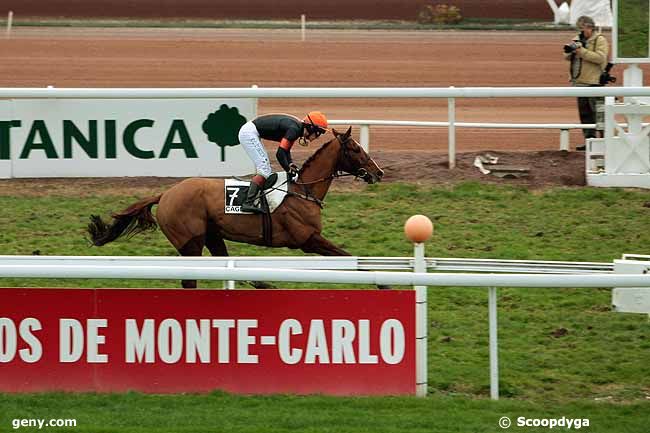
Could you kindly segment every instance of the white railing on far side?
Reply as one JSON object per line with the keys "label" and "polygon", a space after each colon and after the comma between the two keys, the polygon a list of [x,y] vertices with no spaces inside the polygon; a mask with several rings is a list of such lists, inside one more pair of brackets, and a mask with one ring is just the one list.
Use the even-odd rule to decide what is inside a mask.
{"label": "white railing on far side", "polygon": [[[246,87],[244,88],[68,88],[0,88],[0,99],[25,99],[42,98],[65,99],[124,99],[133,98],[162,99],[191,98],[207,99],[230,98],[447,98],[449,122],[444,122],[448,128],[449,167],[454,169],[456,162],[455,128],[467,126],[455,121],[455,98],[543,98],[566,97],[650,97],[650,87],[466,87],[457,87],[439,88],[431,87],[343,88],[272,88]],[[568,148],[568,129],[565,133],[564,128],[560,127],[561,133],[561,148]],[[367,129],[360,133],[367,137],[369,133]]]}

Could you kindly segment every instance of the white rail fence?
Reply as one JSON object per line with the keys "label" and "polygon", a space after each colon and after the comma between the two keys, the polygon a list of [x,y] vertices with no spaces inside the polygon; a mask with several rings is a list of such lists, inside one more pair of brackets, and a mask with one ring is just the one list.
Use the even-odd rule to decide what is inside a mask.
{"label": "white rail fence", "polygon": [[369,145],[369,129],[371,125],[413,126],[418,127],[448,127],[448,148],[449,168],[454,168],[456,164],[456,128],[470,127],[475,128],[542,129],[560,129],[560,150],[569,150],[569,130],[597,126],[590,124],[533,124],[456,122],[455,98],[535,98],[593,96],[645,97],[650,96],[650,88],[646,87],[509,87],[493,88],[489,87],[443,88],[416,87],[408,88],[260,88],[253,86],[249,88],[138,88],[91,89],[77,88],[0,88],[0,99],[26,99],[41,98],[64,99],[125,99],[132,98],[143,99],[173,99],[264,98],[448,98],[448,122],[438,122],[363,120],[334,120],[331,124],[351,124],[360,126],[360,142],[367,150]]}
{"label": "white rail fence", "polygon": [[44,265],[14,264],[12,265],[0,265],[0,278],[58,278],[141,279],[174,279],[236,280],[241,281],[257,280],[341,284],[349,284],[427,286],[499,287],[577,288],[601,287],[650,287],[650,275],[622,275],[567,273],[561,274],[514,274],[510,273],[496,274],[452,273],[412,273],[381,271],[345,271],[279,268],[238,268],[177,265]]}
{"label": "white rail fence", "polygon": [[[488,287],[490,375],[491,399],[499,399],[497,319],[497,287],[557,288],[576,287],[590,288],[617,287],[650,288],[650,274],[613,274],[614,266],[606,263],[425,258],[423,244],[415,244],[414,258],[310,257],[237,257],[220,258],[136,257],[0,256],[0,278],[90,278],[169,279],[244,280],[347,284],[402,285],[414,286],[416,293],[416,371],[417,395],[426,396],[427,389],[427,286]],[[492,272],[496,273],[426,273],[431,268],[436,269]],[[292,266],[280,269],[276,266],[281,261]],[[389,268],[393,271],[377,271],[378,268]],[[412,270],[415,272],[395,272],[399,270]],[[314,269],[316,267],[338,270]],[[339,269],[362,269],[366,270],[343,270]]]}
{"label": "white rail fence", "polygon": [[[31,265],[49,265],[53,266],[72,265],[95,266],[181,266],[215,268],[273,268],[284,267],[289,263],[291,269],[317,270],[374,271],[384,270],[397,271],[413,271],[416,260],[412,257],[376,257],[342,256],[329,257],[313,256],[240,256],[218,257],[193,257],[113,256],[38,256],[0,255],[0,266]],[[426,271],[513,273],[550,273],[554,274],[577,273],[612,273],[614,269],[613,263],[525,260],[423,257]]]}
{"label": "white rail fence", "polygon": [[449,141],[450,169],[455,165],[455,156],[453,164],[451,157],[452,153],[456,148],[455,132],[454,128],[509,129],[551,129],[560,131],[559,150],[569,151],[569,134],[571,129],[596,128],[597,124],[568,124],[559,123],[547,124],[525,123],[496,123],[474,122],[458,122],[408,121],[374,120],[361,120],[357,119],[347,120],[337,120],[339,119],[328,122],[333,125],[357,125],[360,129],[360,137],[359,144],[367,151],[369,151],[370,143],[370,126],[428,127],[446,127],[449,129],[448,133]]}

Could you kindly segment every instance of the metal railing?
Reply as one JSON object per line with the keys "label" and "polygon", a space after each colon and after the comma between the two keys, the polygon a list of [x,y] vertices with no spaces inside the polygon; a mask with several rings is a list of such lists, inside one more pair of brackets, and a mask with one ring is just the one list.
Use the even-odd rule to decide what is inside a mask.
{"label": "metal railing", "polygon": [[[140,256],[54,256],[0,255],[0,266],[34,265],[53,266],[66,266],[70,265],[83,266],[117,267],[124,266],[147,266],[162,267],[179,265],[195,268],[268,268],[289,267],[296,270],[387,271],[413,271],[415,266],[413,257],[376,257],[342,256],[327,257],[315,256],[247,256],[213,257],[162,257]],[[614,263],[523,260],[424,257],[425,270],[432,272],[478,272],[495,273],[594,274],[613,273]]]}
{"label": "metal railing", "polygon": [[[367,119],[338,120],[329,120],[330,125],[357,125],[360,129],[360,144],[368,153],[370,146],[370,126],[377,126],[423,127],[447,127],[449,130],[448,135],[453,142],[448,144],[450,149],[456,149],[455,134],[451,129],[456,127],[461,128],[509,129],[552,129],[560,131],[559,150],[569,151],[569,134],[571,129],[596,128],[596,124],[555,123],[549,124],[523,123],[497,123],[475,122],[460,122],[418,121],[367,120]],[[455,155],[452,159],[450,154],[450,169],[455,163]]]}

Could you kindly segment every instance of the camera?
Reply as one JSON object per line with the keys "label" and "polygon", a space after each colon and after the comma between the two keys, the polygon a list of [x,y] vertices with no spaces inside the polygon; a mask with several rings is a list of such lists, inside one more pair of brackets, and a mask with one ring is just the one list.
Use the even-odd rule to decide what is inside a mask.
{"label": "camera", "polygon": [[578,36],[579,40],[575,40],[568,44],[564,45],[564,51],[566,54],[573,53],[578,49],[587,46],[587,39],[584,34],[583,32],[580,32]]}
{"label": "camera", "polygon": [[572,43],[564,45],[564,47],[563,48],[565,53],[572,53],[576,51],[577,49],[582,47],[584,45],[580,42],[576,41],[572,42]]}
{"label": "camera", "polygon": [[600,76],[599,83],[601,85],[607,85],[607,84],[616,82],[616,77],[609,74],[614,64],[610,62],[611,63],[608,63],[603,71]]}

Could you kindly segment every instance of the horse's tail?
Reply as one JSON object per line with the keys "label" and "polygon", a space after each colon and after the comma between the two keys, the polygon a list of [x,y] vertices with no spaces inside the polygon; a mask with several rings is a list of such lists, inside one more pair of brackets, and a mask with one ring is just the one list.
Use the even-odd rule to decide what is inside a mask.
{"label": "horse's tail", "polygon": [[97,246],[101,246],[124,236],[128,238],[142,232],[156,230],[157,224],[150,209],[160,201],[162,194],[154,197],[150,197],[139,201],[133,204],[126,209],[112,215],[113,221],[110,225],[103,221],[101,217],[96,215],[91,215],[87,230],[89,234],[93,245]]}

